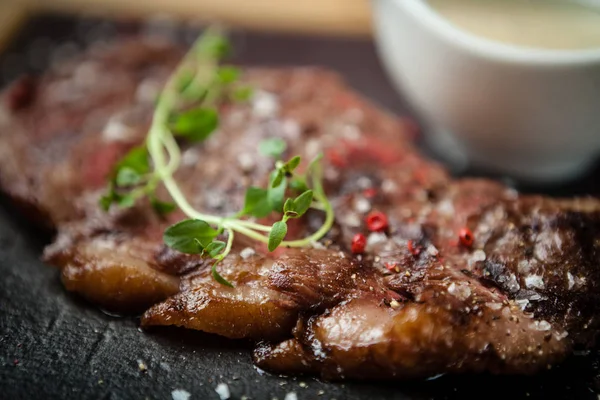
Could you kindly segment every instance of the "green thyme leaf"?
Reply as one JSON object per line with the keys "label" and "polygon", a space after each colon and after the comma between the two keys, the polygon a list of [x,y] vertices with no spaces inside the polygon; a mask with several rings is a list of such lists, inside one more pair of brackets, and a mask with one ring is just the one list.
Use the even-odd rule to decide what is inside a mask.
{"label": "green thyme leaf", "polygon": [[190,254],[199,254],[218,236],[218,231],[214,229],[205,221],[193,219],[188,219],[171,226],[164,232],[163,239],[166,245],[180,252]]}
{"label": "green thyme leaf", "polygon": [[243,215],[250,215],[259,218],[263,218],[270,214],[272,210],[271,206],[268,199],[268,191],[264,189],[256,187],[249,187],[246,192],[245,197],[245,202],[243,210]]}
{"label": "green thyme leaf", "polygon": [[117,176],[116,174],[115,182],[118,187],[122,187],[131,186],[138,184],[141,180],[141,176],[131,167],[126,166],[121,168],[117,171]]}
{"label": "green thyme leaf", "polygon": [[165,216],[170,213],[176,210],[176,206],[174,203],[161,201],[154,196],[150,196],[150,203],[152,207],[157,214],[161,216]]}
{"label": "green thyme leaf", "polygon": [[131,149],[118,163],[116,169],[117,172],[122,169],[127,167],[131,169],[140,175],[145,174],[149,172],[150,168],[147,149],[143,146],[139,146]]}
{"label": "green thyme leaf", "polygon": [[282,155],[287,148],[287,144],[283,139],[279,138],[271,138],[262,140],[259,144],[259,152],[265,156],[278,157]]}
{"label": "green thyme leaf", "polygon": [[[273,211],[282,211],[284,203],[285,192],[287,185],[287,180],[283,179],[283,174],[279,171],[273,171],[271,174],[271,183],[268,188],[267,193],[268,203]],[[276,186],[275,183],[279,183]]]}
{"label": "green thyme leaf", "polygon": [[283,171],[279,169],[276,171],[275,171],[271,178],[270,187],[273,188],[280,186],[280,185],[285,177]]}
{"label": "green thyme leaf", "polygon": [[187,70],[182,71],[180,76],[178,77],[177,84],[178,91],[183,94],[190,86],[194,80],[195,75],[194,72],[189,69],[185,69]]}
{"label": "green thyme leaf", "polygon": [[220,83],[225,85],[230,84],[234,82],[240,77],[240,69],[232,66],[223,66],[218,69],[217,74],[217,78]]}
{"label": "green thyme leaf", "polygon": [[109,211],[112,204],[118,200],[118,196],[115,190],[113,181],[111,179],[107,186],[106,193],[102,195],[98,202],[100,206],[105,212]]}
{"label": "green thyme leaf", "polygon": [[222,59],[231,54],[231,46],[227,38],[219,34],[213,30],[208,30],[203,33],[201,40],[197,44],[196,48],[197,52],[201,55],[207,56],[218,60]]}
{"label": "green thyme leaf", "polygon": [[199,103],[203,101],[206,97],[208,93],[208,90],[197,82],[193,81],[181,95],[182,99],[195,103]]}
{"label": "green thyme leaf", "polygon": [[305,214],[308,209],[309,209],[313,199],[313,194],[312,190],[307,190],[296,198],[297,199],[288,198],[285,203],[283,209],[285,214],[284,221],[288,218],[298,218]]}
{"label": "green thyme leaf", "polygon": [[220,275],[216,269],[218,262],[215,262],[212,267],[211,269],[211,273],[214,279],[219,283],[228,287],[232,288],[235,286],[228,281]]}
{"label": "green thyme leaf", "polygon": [[282,221],[279,221],[274,223],[269,234],[268,243],[268,248],[271,252],[275,250],[281,243],[285,237],[287,233],[287,227],[286,223]]}
{"label": "green thyme leaf", "polygon": [[210,243],[205,247],[204,251],[210,255],[210,257],[215,258],[224,250],[226,246],[226,242],[216,240]]}
{"label": "green thyme leaf", "polygon": [[126,194],[128,195],[118,196],[116,201],[120,208],[129,208],[134,206],[136,199],[130,194]]}
{"label": "green thyme leaf", "polygon": [[235,89],[231,94],[231,98],[235,101],[240,102],[245,102],[249,100],[252,96],[253,94],[253,90],[251,87],[247,86],[240,86]]}
{"label": "green thyme leaf", "polygon": [[297,217],[300,217],[305,214],[310,207],[312,203],[313,197],[313,190],[308,190],[303,193],[293,200],[293,206],[294,210],[297,214]]}
{"label": "green thyme leaf", "polygon": [[288,198],[285,203],[283,208],[284,216],[283,221],[285,222],[289,218],[295,218],[299,215],[298,214],[295,210],[294,200],[290,198]]}
{"label": "green thyme leaf", "polygon": [[175,135],[183,137],[192,142],[197,142],[205,140],[217,127],[219,120],[217,111],[212,108],[197,108],[175,115],[172,119],[171,129]]}
{"label": "green thyme leaf", "polygon": [[294,209],[294,200],[290,198],[288,198],[285,202],[283,209],[284,213],[296,211]]}
{"label": "green thyme leaf", "polygon": [[292,158],[282,167],[286,170],[284,171],[291,173],[298,167],[301,161],[301,157],[300,156],[296,156]]}
{"label": "green thyme leaf", "polygon": [[105,211],[109,211],[110,207],[114,201],[115,200],[114,193],[111,188],[110,193],[107,193],[100,198],[99,203],[100,207]]}

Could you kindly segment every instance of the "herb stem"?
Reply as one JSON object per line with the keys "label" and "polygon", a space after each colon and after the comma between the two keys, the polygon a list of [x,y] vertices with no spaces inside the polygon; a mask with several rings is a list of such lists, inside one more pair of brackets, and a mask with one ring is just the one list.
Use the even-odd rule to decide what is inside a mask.
{"label": "herb stem", "polygon": [[237,221],[223,221],[224,226],[232,229],[246,236],[256,240],[263,243],[268,243],[268,237],[265,236],[251,229],[247,228],[242,225]]}
{"label": "herb stem", "polygon": [[[249,237],[264,243],[268,243],[268,238],[254,230],[269,231],[270,227],[248,221],[238,220],[228,220],[227,218],[217,217],[200,213],[191,206],[177,184],[171,173],[165,166],[164,154],[160,148],[156,154],[151,149],[151,145],[156,138],[151,132],[148,145],[150,154],[156,169],[161,176],[164,185],[173,200],[177,205],[188,217],[205,221],[211,224],[220,225],[229,230],[234,230]],[[162,141],[170,155],[177,157],[178,147],[171,133],[167,129],[158,140]]]}
{"label": "herb stem", "polygon": [[[208,224],[218,227],[226,232],[228,237],[223,252],[213,257],[219,262],[231,252],[235,233],[239,233],[264,244],[269,244],[269,237],[262,232],[272,232],[272,227],[241,218],[243,214],[230,217],[222,217],[204,214],[196,210],[189,202],[173,176],[181,164],[181,151],[169,125],[171,114],[178,106],[179,85],[183,74],[190,72],[190,68],[196,68],[190,87],[194,84],[196,88],[204,88],[206,92],[202,101],[205,105],[216,103],[223,91],[212,79],[218,67],[218,60],[197,58],[196,51],[190,51],[167,82],[157,104],[146,142],[148,153],[153,165],[153,170],[149,177],[146,185],[142,188],[134,190],[135,198],[154,192],[159,183],[163,184],[176,206],[189,218],[203,221]],[[327,213],[321,227],[311,235],[300,240],[281,241],[281,245],[288,247],[305,247],[322,238],[333,227],[334,217],[333,209],[323,190],[320,174],[313,174],[312,183],[315,201],[310,207]],[[285,163],[278,161],[278,168],[295,168],[300,161],[300,157],[296,157]],[[218,274],[213,264],[213,276],[225,282]],[[288,166],[294,160],[298,161],[293,167]],[[287,214],[284,214],[283,223],[288,220]],[[195,49],[200,42],[194,45]]]}
{"label": "herb stem", "polygon": [[161,140],[166,149],[169,156],[169,161],[163,173],[170,176],[176,172],[180,165],[181,157],[181,152],[172,134],[161,135]]}
{"label": "herb stem", "polygon": [[[255,231],[270,231],[271,227],[249,221],[241,220],[229,220],[226,218],[217,217],[200,213],[193,208],[186,199],[173,177],[164,164],[164,153],[159,149],[159,156],[155,157],[154,153],[150,150],[150,139],[149,142],[149,151],[157,169],[162,177],[163,183],[174,201],[177,205],[188,217],[206,221],[208,223],[217,225],[221,225],[226,229],[236,231],[248,237],[264,243],[268,243],[268,237],[261,234]],[[334,219],[334,215],[332,207],[327,198],[317,191],[315,196],[322,205],[326,213],[326,218],[324,223],[321,228],[311,235],[303,239],[290,241],[283,241],[281,245],[292,247],[303,247],[322,238],[332,227]],[[170,155],[175,155],[178,151],[176,143],[169,131],[168,133],[160,138],[165,145]],[[152,134],[149,139],[153,138]]]}
{"label": "herb stem", "polygon": [[315,191],[315,196],[323,205],[326,213],[326,217],[324,222],[320,229],[311,235],[303,239],[290,241],[282,241],[281,246],[298,247],[304,247],[309,245],[313,242],[317,241],[323,237],[331,228],[333,226],[334,218],[334,214],[333,209],[326,197],[322,196]]}
{"label": "herb stem", "polygon": [[261,224],[246,220],[237,220],[236,222],[240,225],[254,230],[268,232],[271,230],[271,227],[266,225]]}
{"label": "herb stem", "polygon": [[232,248],[234,236],[234,231],[230,228],[228,228],[224,230],[226,230],[228,237],[225,249],[222,253],[218,255],[217,259],[219,260],[223,260],[230,252]]}

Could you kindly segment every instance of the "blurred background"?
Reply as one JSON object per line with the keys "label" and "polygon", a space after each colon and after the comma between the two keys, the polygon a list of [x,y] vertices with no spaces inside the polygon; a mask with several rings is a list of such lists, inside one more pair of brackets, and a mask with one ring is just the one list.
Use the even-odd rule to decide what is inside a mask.
{"label": "blurred background", "polygon": [[331,34],[361,36],[369,35],[371,31],[369,0],[306,0],[300,1],[278,0],[257,0],[253,1],[239,0],[90,0],[1,0],[0,5],[0,28],[15,24],[25,13],[33,11],[72,12],[106,16],[111,14],[121,17],[136,17],[167,13],[173,17],[198,19],[207,21],[215,20],[241,27],[263,30],[298,32],[313,34]]}

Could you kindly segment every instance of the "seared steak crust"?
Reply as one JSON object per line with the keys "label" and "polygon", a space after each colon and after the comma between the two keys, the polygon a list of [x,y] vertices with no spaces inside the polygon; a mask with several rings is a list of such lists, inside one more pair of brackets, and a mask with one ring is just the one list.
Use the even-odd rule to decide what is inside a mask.
{"label": "seared steak crust", "polygon": [[[288,143],[288,155],[300,154],[307,160],[322,151],[325,155],[325,188],[335,208],[336,224],[323,241],[309,249],[280,249],[273,253],[239,236],[231,254],[220,267],[223,276],[235,285],[234,290],[220,285],[210,277],[210,264],[198,257],[180,254],[162,245],[163,228],[185,216],[177,212],[164,220],[155,216],[145,201],[130,209],[101,212],[96,204],[114,161],[144,139],[158,89],[182,53],[174,46],[127,39],[108,47],[95,48],[37,80],[9,87],[1,97],[5,105],[0,117],[0,182],[2,189],[41,223],[57,228],[57,239],[45,251],[45,260],[61,268],[64,285],[106,308],[121,311],[144,311],[142,325],[176,325],[235,338],[249,338],[258,342],[254,357],[260,367],[284,373],[315,373],[331,379],[406,379],[451,372],[534,373],[564,359],[575,346],[593,346],[597,332],[600,307],[600,202],[595,199],[560,200],[519,194],[493,181],[472,179],[454,180],[439,166],[422,158],[411,145],[406,125],[353,94],[334,73],[312,68],[246,70],[243,79],[257,89],[250,105],[231,104],[223,107],[220,131],[204,143],[184,150],[183,165],[176,177],[195,207],[211,214],[230,215],[241,207],[246,186],[263,184],[273,162],[257,153],[257,142],[277,135]],[[389,222],[388,231],[369,233],[365,255],[352,255],[349,244],[356,233],[368,233],[365,218],[372,211],[384,212]],[[289,229],[292,237],[318,228],[323,216],[313,211]],[[459,241],[459,231],[468,229],[474,241]]]}

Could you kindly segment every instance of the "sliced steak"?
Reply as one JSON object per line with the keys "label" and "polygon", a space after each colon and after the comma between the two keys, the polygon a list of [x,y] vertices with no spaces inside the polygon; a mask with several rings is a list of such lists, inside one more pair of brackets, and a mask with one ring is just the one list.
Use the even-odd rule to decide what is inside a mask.
{"label": "sliced steak", "polygon": [[[334,73],[314,68],[248,69],[242,79],[256,88],[251,104],[229,104],[223,107],[219,132],[200,145],[186,149],[176,178],[194,206],[208,214],[231,215],[241,208],[246,186],[264,184],[273,161],[257,153],[257,143],[264,138],[282,137],[288,145],[287,156],[299,154],[308,160],[320,152],[325,153],[325,187],[335,209],[336,224],[321,242],[308,249],[279,249],[273,253],[238,235],[231,253],[219,267],[222,275],[236,286],[231,290],[210,278],[210,263],[198,257],[178,253],[163,246],[162,233],[167,226],[185,217],[179,212],[161,220],[144,201],[130,209],[102,212],[96,205],[115,160],[142,141],[149,124],[157,91],[183,51],[172,46],[147,43],[135,38],[92,50],[35,81],[7,88],[2,97],[5,106],[0,119],[0,186],[35,219],[58,230],[56,241],[45,250],[45,260],[61,268],[64,286],[105,307],[119,311],[144,311],[142,325],[174,325],[258,342],[254,360],[263,368],[284,373],[314,373],[330,379],[403,379],[462,372],[533,373],[561,361],[575,348],[595,345],[600,311],[600,202],[596,199],[564,200],[522,195],[491,180],[452,180],[442,167],[421,157],[409,142],[409,126],[373,106],[348,89]],[[365,255],[352,255],[349,244],[356,233],[369,233],[365,218],[375,210],[388,218],[388,228],[368,235]],[[319,228],[324,215],[313,210],[290,227],[289,237],[300,236]]]}

